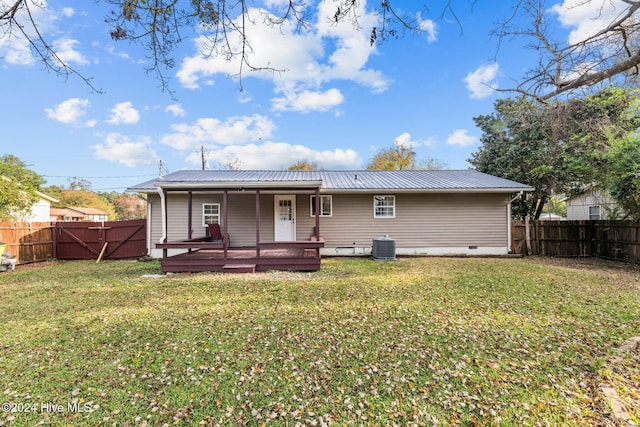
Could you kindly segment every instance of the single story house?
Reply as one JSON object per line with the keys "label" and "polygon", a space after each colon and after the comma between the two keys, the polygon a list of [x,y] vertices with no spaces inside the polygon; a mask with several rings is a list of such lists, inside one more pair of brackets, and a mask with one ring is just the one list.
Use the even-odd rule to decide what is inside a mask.
{"label": "single story house", "polygon": [[108,214],[98,209],[93,208],[75,207],[68,207],[64,208],[51,208],[50,221],[58,221],[75,222],[82,221],[97,222],[108,221]]}
{"label": "single story house", "polygon": [[[321,255],[371,255],[375,240],[387,236],[392,243],[394,255],[507,255],[510,245],[511,200],[514,196],[534,189],[526,185],[471,170],[312,171],[182,170],[132,187],[127,190],[147,195],[148,246],[152,257],[162,257],[162,271],[257,271],[270,269],[293,270],[319,270]],[[208,236],[211,223],[220,225],[222,240],[214,241]]]}
{"label": "single story house", "polygon": [[566,202],[568,220],[603,220],[616,218],[615,211],[619,214],[617,205],[615,201],[607,191],[597,186],[593,186],[586,189],[579,194],[568,197],[563,200]]}
{"label": "single story house", "polygon": [[66,209],[69,209],[77,211],[84,215],[84,221],[90,221],[94,222],[109,221],[109,215],[105,212],[95,208],[79,207],[69,207]]}

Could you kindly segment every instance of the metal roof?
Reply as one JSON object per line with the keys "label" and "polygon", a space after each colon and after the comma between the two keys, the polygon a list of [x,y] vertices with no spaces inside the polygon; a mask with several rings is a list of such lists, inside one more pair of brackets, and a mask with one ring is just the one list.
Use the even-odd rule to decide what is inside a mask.
{"label": "metal roof", "polygon": [[320,187],[322,192],[381,191],[444,192],[471,191],[494,192],[509,192],[530,191],[534,189],[527,185],[468,169],[469,170],[374,170],[344,171],[286,171],[204,170],[182,170],[130,187],[129,191],[146,192],[156,192],[158,187],[185,190],[203,188],[233,188],[240,187],[247,188]]}

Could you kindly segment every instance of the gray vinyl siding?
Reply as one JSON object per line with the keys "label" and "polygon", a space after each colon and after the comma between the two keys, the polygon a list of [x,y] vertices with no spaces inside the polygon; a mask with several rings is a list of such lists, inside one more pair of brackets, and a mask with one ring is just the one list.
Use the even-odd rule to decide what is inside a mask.
{"label": "gray vinyl siding", "polygon": [[161,205],[160,198],[157,194],[147,194],[147,200],[151,207],[151,230],[150,234],[151,242],[151,246],[149,250],[155,249],[155,244],[159,242],[162,235]]}
{"label": "gray vinyl siding", "polygon": [[[412,248],[429,247],[465,247],[470,246],[493,247],[503,247],[507,245],[507,213],[508,195],[497,193],[419,194],[395,194],[395,218],[374,218],[373,205],[373,194],[332,194],[332,217],[320,217],[320,232],[328,247],[370,246],[373,238],[388,235],[395,239],[398,247]],[[228,232],[232,247],[254,246],[256,242],[255,192],[230,193],[228,197]],[[188,194],[169,193],[168,198],[168,241],[182,240],[188,238]],[[296,194],[296,232],[298,241],[312,237],[315,218],[310,215],[310,194]],[[202,203],[220,203],[222,209],[222,194],[193,193],[192,237],[205,236],[205,230],[202,224]],[[263,194],[260,199],[261,211],[260,229],[262,241],[274,240],[274,194]],[[158,242],[162,234],[160,202],[159,196],[150,194],[152,222],[151,231],[152,245]],[[394,195],[390,191],[376,195]]]}
{"label": "gray vinyl siding", "polygon": [[609,194],[601,190],[589,190],[586,193],[567,199],[566,203],[568,220],[589,220],[589,206],[596,206],[600,207],[601,219],[609,219],[609,213],[616,208],[616,204]]}
{"label": "gray vinyl siding", "polygon": [[[373,207],[373,194],[361,195],[333,195],[332,205],[333,217],[320,217],[320,231],[326,242],[326,247],[370,246],[373,238],[388,235],[395,239],[397,247],[464,247],[469,246],[502,247],[507,243],[507,194],[400,194],[395,196],[396,218],[374,218]],[[307,207],[307,219],[314,221],[309,216]]]}

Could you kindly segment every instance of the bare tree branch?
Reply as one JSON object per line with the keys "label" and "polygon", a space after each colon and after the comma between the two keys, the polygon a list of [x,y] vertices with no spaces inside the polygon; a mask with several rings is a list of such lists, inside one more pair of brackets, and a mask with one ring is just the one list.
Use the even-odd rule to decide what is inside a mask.
{"label": "bare tree branch", "polygon": [[[567,95],[578,89],[587,90],[596,84],[615,79],[621,81],[637,75],[637,71],[640,64],[640,24],[638,20],[639,0],[620,0],[626,6],[609,22],[604,22],[603,28],[582,40],[572,43],[553,40],[552,34],[546,21],[549,17],[549,12],[543,0],[519,0],[514,8],[514,13],[502,23],[494,33],[498,38],[500,44],[507,40],[523,37],[531,41],[528,47],[540,52],[539,63],[511,88],[498,91],[516,92],[545,102],[561,95]],[[583,7],[588,5],[596,7],[600,15],[596,17],[600,22],[605,18],[602,14],[605,6],[610,6],[607,0],[585,0],[572,7]],[[522,29],[515,26],[516,17],[521,18],[525,16],[530,27]]]}
{"label": "bare tree branch", "polygon": [[[43,64],[46,70],[62,76],[66,79],[73,75],[79,78],[95,93],[102,93],[102,90],[94,86],[92,82],[92,78],[87,77],[61,59],[54,47],[47,41],[41,32],[32,12],[31,7],[38,7],[42,8],[43,6],[37,2],[32,0],[15,0],[9,4],[4,3],[0,4],[0,27],[4,34],[0,36],[10,39],[21,38],[28,44],[32,52]],[[33,30],[33,35],[29,32]]]}
{"label": "bare tree branch", "polygon": [[[94,0],[111,6],[111,12],[104,20],[114,41],[127,41],[143,48],[149,61],[145,72],[154,74],[162,89],[173,95],[168,74],[175,66],[174,51],[183,40],[182,32],[197,32],[207,38],[205,57],[211,59],[219,58],[228,61],[239,59],[238,73],[230,77],[238,77],[242,88],[242,77],[246,70],[257,71],[285,72],[269,64],[256,64],[252,62],[251,26],[255,24],[246,0]],[[13,32],[18,31],[31,45],[31,49],[47,69],[67,77],[72,74],[79,77],[96,92],[101,92],[92,85],[91,81],[63,60],[39,30],[39,25],[29,12],[29,5],[44,7],[45,3],[39,4],[39,0],[14,0],[10,3],[0,1],[0,29],[4,31],[4,37],[11,37]],[[377,13],[378,23],[370,30],[370,40],[372,44],[391,38],[399,38],[407,32],[421,32],[419,15],[413,7],[407,13],[392,5],[397,3],[392,0],[380,0],[369,12]],[[263,22],[274,27],[294,25],[297,32],[307,28],[309,17],[316,14],[310,10],[313,4],[302,0],[289,0],[274,11],[261,10]],[[361,12],[363,0],[333,0],[333,12],[324,18],[333,24],[346,23],[360,29]],[[453,11],[451,4],[452,0],[447,0],[446,10]],[[19,17],[29,17],[25,22],[18,22]]]}

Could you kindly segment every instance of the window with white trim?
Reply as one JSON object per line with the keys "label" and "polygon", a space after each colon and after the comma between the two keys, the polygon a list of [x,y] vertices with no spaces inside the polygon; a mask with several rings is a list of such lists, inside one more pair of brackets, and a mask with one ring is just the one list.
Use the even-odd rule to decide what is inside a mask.
{"label": "window with white trim", "polygon": [[395,218],[395,196],[384,195],[382,196],[374,196],[373,200],[374,210],[374,218]]}
{"label": "window with white trim", "polygon": [[[332,217],[332,196],[328,195],[320,195],[320,209],[319,216],[324,217]],[[310,216],[315,218],[315,207],[316,197],[312,195],[310,198]]]}
{"label": "window with white trim", "polygon": [[203,209],[202,215],[203,221],[203,227],[205,227],[209,224],[215,223],[220,224],[220,203],[203,203],[202,207]]}
{"label": "window with white trim", "polygon": [[597,205],[595,206],[590,206],[588,207],[589,213],[589,220],[601,220],[601,207]]}

